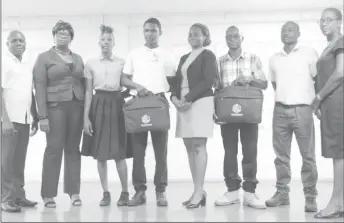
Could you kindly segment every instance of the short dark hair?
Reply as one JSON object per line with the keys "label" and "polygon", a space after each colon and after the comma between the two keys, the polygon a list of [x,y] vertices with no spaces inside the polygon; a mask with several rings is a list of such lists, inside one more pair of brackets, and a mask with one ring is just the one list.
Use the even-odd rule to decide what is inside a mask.
{"label": "short dark hair", "polygon": [[106,33],[113,34],[113,30],[114,31],[112,27],[104,25],[103,23],[100,27],[101,33],[102,34]]}
{"label": "short dark hair", "polygon": [[25,40],[25,37],[23,33],[21,31],[17,30],[13,30],[9,32],[7,37],[7,41],[9,41],[9,40],[14,34],[18,34],[22,35],[22,36]]}
{"label": "short dark hair", "polygon": [[283,26],[287,24],[291,24],[295,26],[299,32],[300,30],[299,24],[293,21],[287,21]]}
{"label": "short dark hair", "polygon": [[338,20],[342,20],[342,16],[343,18],[342,13],[339,9],[332,7],[331,8],[327,8],[323,11],[330,11],[334,12]]}
{"label": "short dark hair", "polygon": [[148,23],[155,24],[157,25],[160,31],[162,31],[162,27],[160,21],[156,18],[150,18],[144,22],[143,26],[144,26]]}
{"label": "short dark hair", "polygon": [[55,36],[57,32],[63,30],[67,30],[69,33],[71,37],[71,40],[73,40],[74,36],[74,30],[70,23],[62,21],[63,20],[59,20],[55,25],[52,30],[52,31],[53,36]]}

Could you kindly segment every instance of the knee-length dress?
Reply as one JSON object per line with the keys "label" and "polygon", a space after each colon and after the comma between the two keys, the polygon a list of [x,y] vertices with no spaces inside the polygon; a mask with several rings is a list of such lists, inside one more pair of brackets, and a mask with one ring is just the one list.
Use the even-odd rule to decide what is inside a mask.
{"label": "knee-length dress", "polygon": [[84,133],[81,154],[84,156],[91,156],[95,159],[103,161],[108,160],[119,160],[131,157],[131,151],[130,136],[125,132],[124,117],[122,109],[124,104],[124,99],[121,91],[120,80],[124,63],[124,59],[113,56],[109,58],[104,58],[102,57],[93,59],[87,62],[85,66],[85,78],[92,79],[93,81],[93,87],[96,92],[92,99],[89,115],[89,119],[92,125],[93,131],[92,137]]}
{"label": "knee-length dress", "polygon": [[[343,140],[344,136],[343,132],[344,126],[344,113],[343,104],[344,96],[343,98],[344,87],[343,80],[339,87],[338,87],[324,99],[323,99],[320,107],[321,111],[321,136],[322,152],[322,156],[326,158],[344,158],[344,149]],[[336,69],[336,57],[339,50],[343,50],[344,46],[344,40],[343,36],[336,41],[328,46],[320,57],[317,63],[317,71],[318,71],[316,88],[317,92],[319,92]]]}
{"label": "knee-length dress", "polygon": [[[213,135],[213,131],[214,123],[213,119],[214,109],[214,96],[210,96],[199,99],[192,103],[191,107],[189,110],[182,112],[177,112],[176,134],[176,138],[211,138]],[[181,87],[181,97],[183,98],[189,91],[189,86],[187,78],[187,70],[191,63],[199,56],[203,49],[199,49],[191,52],[188,58],[183,65],[181,69],[182,78]]]}

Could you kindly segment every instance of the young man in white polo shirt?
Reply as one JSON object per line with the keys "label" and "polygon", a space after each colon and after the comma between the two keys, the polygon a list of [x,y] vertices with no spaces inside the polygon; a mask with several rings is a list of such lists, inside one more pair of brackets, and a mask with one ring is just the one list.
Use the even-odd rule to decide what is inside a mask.
{"label": "young man in white polo shirt", "polygon": [[[143,86],[148,90],[145,92],[137,92],[142,96],[153,94],[157,94],[164,97],[164,93],[168,92],[170,88],[168,81],[175,75],[175,63],[172,54],[165,50],[159,46],[159,38],[162,33],[160,21],[155,18],[150,18],[143,24],[143,31],[145,39],[145,45],[135,49],[130,52],[124,66],[123,73],[132,77],[134,82]],[[145,152],[147,145],[148,132],[132,134],[133,152],[133,170],[132,179],[136,193],[133,198],[129,201],[129,206],[137,206],[146,203],[146,173],[144,164],[145,158]],[[155,155],[156,167],[154,181],[156,188],[156,200],[158,206],[167,206],[167,201],[165,193],[165,189],[167,185],[167,153],[168,131],[163,131],[159,132],[150,132]]]}
{"label": "young man in white polo shirt", "polygon": [[304,194],[306,198],[305,207],[305,212],[317,212],[317,206],[316,200],[317,192],[316,185],[318,177],[315,155],[315,144],[313,114],[312,107],[310,106],[315,95],[314,79],[316,75],[316,63],[318,58],[318,54],[314,49],[307,47],[303,47],[298,44],[298,39],[300,35],[299,25],[294,22],[289,21],[283,25],[281,32],[281,39],[284,45],[284,49],[270,57],[270,79],[275,91],[275,104],[273,122],[273,145],[276,156],[275,163],[277,179],[276,187],[277,191],[272,198],[266,201],[266,206],[273,207],[283,205],[289,205],[289,189],[288,185],[291,179],[290,159],[292,136],[294,132],[302,158],[303,163],[301,173]]}
{"label": "young man in white polo shirt", "polygon": [[[16,30],[10,32],[7,41],[8,51],[5,49],[2,60],[1,82],[2,90],[2,110],[1,125],[2,123],[1,168],[2,187],[1,194],[1,210],[8,212],[20,212],[22,207],[32,207],[38,203],[30,201],[26,198],[24,187],[24,172],[27,149],[30,135],[33,136],[37,132],[38,124],[36,106],[32,85],[33,84],[32,67],[30,63],[22,57],[26,47],[25,37],[21,32]],[[30,134],[30,123],[32,125]]]}

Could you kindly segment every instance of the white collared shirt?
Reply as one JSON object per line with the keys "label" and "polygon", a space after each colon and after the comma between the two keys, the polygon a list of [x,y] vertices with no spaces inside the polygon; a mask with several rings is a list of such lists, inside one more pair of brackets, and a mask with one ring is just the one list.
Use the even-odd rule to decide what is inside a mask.
{"label": "white collared shirt", "polygon": [[134,82],[143,86],[155,94],[160,93],[166,93],[169,89],[169,85],[166,77],[175,76],[176,70],[176,65],[172,54],[160,47],[155,48],[151,49],[145,46],[142,46],[131,51],[127,58],[124,66],[123,73],[133,76],[133,80]]}
{"label": "white collared shirt", "polygon": [[1,85],[3,90],[3,98],[5,103],[5,107],[7,111],[10,121],[22,124],[31,124],[32,120],[31,111],[32,96],[33,84],[33,76],[32,71],[33,67],[31,62],[23,55],[22,62],[7,50],[3,55],[2,60]]}
{"label": "white collared shirt", "polygon": [[102,56],[87,61],[85,66],[84,73],[85,78],[92,79],[93,81],[93,89],[95,90],[116,91],[120,91],[121,89],[120,83],[125,60],[113,55],[109,58],[105,58]]}
{"label": "white collared shirt", "polygon": [[314,49],[297,45],[292,51],[288,54],[283,50],[274,54],[270,59],[269,66],[269,80],[276,83],[275,102],[279,102],[288,105],[296,105],[303,104],[310,105],[315,96],[314,78],[317,74],[316,63],[318,59],[318,53]]}

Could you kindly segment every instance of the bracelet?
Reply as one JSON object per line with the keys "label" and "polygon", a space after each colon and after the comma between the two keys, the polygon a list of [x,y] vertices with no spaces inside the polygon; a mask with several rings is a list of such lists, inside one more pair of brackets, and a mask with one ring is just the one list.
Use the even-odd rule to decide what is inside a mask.
{"label": "bracelet", "polygon": [[316,98],[321,101],[322,100],[319,94],[318,95],[317,93]]}
{"label": "bracelet", "polygon": [[48,116],[37,116],[37,119],[40,120],[48,119]]}

